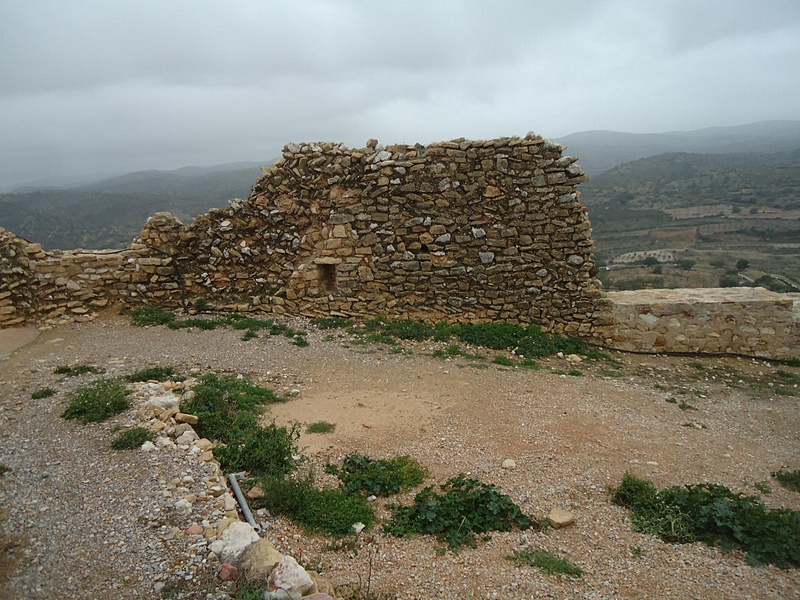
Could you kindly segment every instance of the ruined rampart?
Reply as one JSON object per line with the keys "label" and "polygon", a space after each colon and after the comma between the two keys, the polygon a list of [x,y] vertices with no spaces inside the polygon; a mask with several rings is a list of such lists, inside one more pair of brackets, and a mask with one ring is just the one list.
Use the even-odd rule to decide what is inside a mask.
{"label": "ruined rampart", "polygon": [[185,226],[169,213],[156,213],[129,248],[119,251],[47,251],[0,228],[0,327],[51,321],[85,320],[107,305],[189,308],[199,299],[220,310],[315,317],[340,316],[361,319],[377,316],[458,322],[501,321],[538,324],[550,332],[577,335],[611,347],[644,352],[734,353],[775,358],[796,358],[800,340],[800,298],[758,289],[716,290],[645,290],[604,294],[594,276],[592,229],[576,188],[585,176],[573,158],[562,156],[562,147],[530,134],[523,139],[514,137],[485,141],[456,140],[425,146],[379,146],[373,141],[360,150],[337,144],[290,144],[284,148],[283,158],[264,172],[247,200],[233,200],[229,209],[215,209]]}
{"label": "ruined rampart", "polygon": [[45,252],[5,232],[0,257],[10,276],[0,289],[0,318],[3,324],[78,314],[93,303],[120,302],[131,305],[146,303],[175,308],[201,299],[230,308],[315,317],[337,315],[360,318],[375,315],[457,321],[503,320],[518,323],[538,323],[550,331],[593,336],[609,309],[593,273],[591,226],[576,189],[585,176],[573,158],[562,156],[562,147],[532,135],[485,141],[456,140],[425,146],[379,146],[374,141],[361,150],[338,144],[289,144],[275,166],[267,168],[248,199],[233,201],[229,209],[213,210],[185,226],[165,212],[152,217],[130,249],[119,253]]}

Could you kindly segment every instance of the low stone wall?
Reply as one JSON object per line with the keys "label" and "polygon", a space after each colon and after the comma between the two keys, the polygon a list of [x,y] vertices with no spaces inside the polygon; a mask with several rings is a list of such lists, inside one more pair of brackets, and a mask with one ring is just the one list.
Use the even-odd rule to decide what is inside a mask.
{"label": "low stone wall", "polygon": [[116,302],[135,304],[144,301],[144,292],[151,296],[160,290],[150,290],[151,280],[158,277],[159,272],[172,272],[171,259],[159,256],[152,250],[140,244],[135,244],[125,251],[104,250],[98,251],[43,251],[40,244],[30,242],[0,228],[0,328],[29,323],[72,320],[80,321],[89,319],[98,311]]}
{"label": "low stone wall", "polygon": [[654,352],[731,353],[778,359],[800,358],[800,294],[780,294],[760,288],[715,288],[711,289],[660,289],[613,292],[606,293],[612,304],[612,335],[605,340],[606,345],[623,350]]}

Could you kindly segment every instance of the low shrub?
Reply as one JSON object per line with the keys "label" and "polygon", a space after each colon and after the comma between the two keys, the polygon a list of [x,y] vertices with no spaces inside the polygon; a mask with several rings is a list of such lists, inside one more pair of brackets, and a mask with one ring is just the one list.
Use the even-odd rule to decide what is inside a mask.
{"label": "low shrub", "polygon": [[771,473],[772,477],[776,479],[783,487],[796,492],[800,492],[800,470],[789,471],[783,468],[781,470]]}
{"label": "low shrub", "polygon": [[436,494],[431,486],[424,489],[415,497],[414,505],[394,507],[393,519],[383,527],[390,533],[400,536],[418,533],[435,535],[446,542],[452,550],[465,545],[476,547],[475,534],[482,534],[492,531],[509,531],[514,528],[528,529],[533,523],[507,495],[501,494],[496,486],[483,483],[460,474],[441,485],[444,494]]}
{"label": "low shrub", "polygon": [[142,369],[126,377],[127,381],[134,382],[159,381],[161,382],[169,380],[182,380],[182,377],[176,377],[174,368],[170,367],[152,367],[150,368]]}
{"label": "low shrub", "polygon": [[120,433],[111,443],[112,448],[116,450],[122,450],[135,449],[141,447],[144,443],[153,439],[153,433],[146,429],[141,427],[135,427]]}
{"label": "low shrub", "polygon": [[571,564],[566,558],[541,549],[528,548],[521,550],[516,550],[512,554],[504,557],[512,562],[518,567],[536,567],[549,574],[562,574],[574,577],[581,577],[583,573],[581,569]]}
{"label": "low shrub", "polygon": [[387,496],[421,484],[427,474],[417,461],[407,456],[402,456],[389,459],[374,460],[366,456],[354,453],[349,455],[345,458],[341,469],[329,469],[339,477],[342,483],[344,491],[348,493],[358,493],[363,492],[368,495]]}
{"label": "low shrub", "polygon": [[313,473],[302,479],[290,479],[270,478],[262,480],[261,486],[265,491],[264,496],[252,501],[253,508],[267,508],[271,513],[284,515],[309,530],[333,536],[343,536],[354,533],[352,526],[360,522],[369,528],[375,521],[375,512],[364,496],[349,494],[341,490],[315,488]]}
{"label": "low shrub", "polygon": [[167,325],[175,321],[175,316],[172,312],[153,307],[147,307],[135,310],[130,313],[133,324],[140,326]]}
{"label": "low shrub", "polygon": [[35,391],[31,394],[31,398],[35,400],[40,399],[51,397],[57,393],[55,389],[48,387],[42,388]]}
{"label": "low shrub", "polygon": [[746,552],[748,561],[754,564],[770,563],[784,568],[800,565],[800,512],[784,509],[767,509],[757,498],[735,493],[723,485],[705,484],[666,488],[660,491],[650,482],[626,473],[613,495],[613,501],[632,510],[634,527],[637,531],[654,535],[669,543],[690,543],[699,541],[728,550],[738,547]]}
{"label": "low shrub", "polygon": [[269,426],[255,426],[236,431],[236,435],[229,436],[227,443],[214,449],[214,454],[224,471],[232,472],[244,470],[257,477],[269,476],[276,477],[286,476],[296,468],[293,456],[298,452],[296,444],[300,434],[300,427],[297,422],[290,427],[279,426],[272,422]]}
{"label": "low shrub", "polygon": [[330,433],[334,431],[336,427],[336,424],[325,421],[321,421],[313,423],[306,425],[306,432],[312,434],[321,434]]}
{"label": "low shrub", "polygon": [[258,426],[257,416],[267,404],[285,402],[286,398],[279,396],[272,390],[255,385],[245,379],[232,376],[220,376],[213,373],[201,378],[194,390],[194,398],[181,404],[181,409],[185,412],[198,416],[199,421],[196,427],[198,434],[210,439],[227,442],[236,437],[243,431]]}
{"label": "low shrub", "polygon": [[127,392],[122,384],[115,379],[99,379],[77,389],[70,395],[70,402],[62,417],[66,419],[78,419],[85,423],[102,421],[122,412],[130,406],[126,396]]}
{"label": "low shrub", "polygon": [[515,364],[514,360],[508,357],[500,355],[496,355],[492,362],[499,365],[504,366],[512,366]]}
{"label": "low shrub", "polygon": [[69,366],[65,365],[58,366],[54,369],[54,373],[71,377],[87,374],[101,374],[106,371],[103,369],[92,365],[82,364]]}

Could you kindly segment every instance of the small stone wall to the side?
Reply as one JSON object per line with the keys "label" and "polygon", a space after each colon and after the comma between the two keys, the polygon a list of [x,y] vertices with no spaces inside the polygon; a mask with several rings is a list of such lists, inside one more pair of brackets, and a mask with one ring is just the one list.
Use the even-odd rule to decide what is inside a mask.
{"label": "small stone wall to the side", "polygon": [[740,354],[775,359],[787,359],[800,357],[800,294],[780,294],[760,288],[712,288],[708,289],[660,289],[614,292],[606,293],[612,304],[612,319],[611,332],[604,344],[617,349],[647,352],[675,352]]}

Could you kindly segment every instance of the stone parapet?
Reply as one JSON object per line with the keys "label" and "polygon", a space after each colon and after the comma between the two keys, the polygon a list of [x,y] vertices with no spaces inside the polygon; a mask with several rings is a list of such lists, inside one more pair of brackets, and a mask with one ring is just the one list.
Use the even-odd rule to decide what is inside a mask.
{"label": "stone parapet", "polygon": [[777,359],[798,358],[800,346],[800,294],[780,294],[760,288],[715,288],[711,289],[660,289],[612,292],[606,293],[612,304],[612,321],[604,341],[606,345],[617,349],[650,352],[676,352],[740,354]]}

